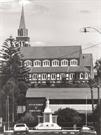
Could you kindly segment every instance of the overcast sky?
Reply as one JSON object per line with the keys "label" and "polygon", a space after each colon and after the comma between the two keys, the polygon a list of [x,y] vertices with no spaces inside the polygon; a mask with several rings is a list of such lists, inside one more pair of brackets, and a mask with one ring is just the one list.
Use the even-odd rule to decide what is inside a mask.
{"label": "overcast sky", "polygon": [[[98,33],[93,30],[88,30],[91,32],[85,33],[81,32],[82,28],[86,26],[96,27],[97,29],[101,30],[101,0],[21,0],[0,0],[0,44],[8,37],[11,35],[14,37],[18,36],[17,35],[17,30],[19,26],[19,24],[21,13],[21,4],[23,1],[25,14],[26,27],[28,28],[29,32],[29,36],[31,41],[31,45],[68,45],[66,46],[73,45],[81,45],[84,50],[82,51],[85,53],[93,53],[94,60],[100,57],[101,57],[101,34]],[[95,45],[95,46],[88,49],[84,49],[88,47]]]}

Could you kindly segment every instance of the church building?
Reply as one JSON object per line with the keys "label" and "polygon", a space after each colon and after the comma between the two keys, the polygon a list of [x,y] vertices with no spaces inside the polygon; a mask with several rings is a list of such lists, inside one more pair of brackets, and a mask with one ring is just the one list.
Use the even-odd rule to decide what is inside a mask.
{"label": "church building", "polygon": [[[17,41],[20,42],[21,52],[24,56],[21,62],[21,63],[30,68],[29,79],[32,85],[33,84],[54,84],[61,84],[65,79],[65,83],[76,81],[82,82],[84,83],[88,81],[89,79],[94,77],[93,70],[93,61],[92,54],[87,53],[83,55],[82,48],[80,45],[76,46],[77,45],[69,46],[70,45],[65,46],[61,44],[61,46],[58,45],[54,46],[53,45],[49,46],[50,45],[44,46],[36,46],[30,45],[30,39],[28,36],[28,29],[26,28],[24,14],[24,9],[22,6],[22,9],[20,23],[18,30],[18,34],[16,38]],[[83,88],[85,89],[79,88],[72,88],[74,89],[66,88],[54,88],[50,87],[44,88],[39,87],[35,88],[29,88],[26,95],[27,106],[27,110],[33,111],[37,110],[38,111],[37,107],[42,108],[43,104],[45,103],[45,99],[48,98],[50,99],[50,104],[57,105],[58,105],[57,109],[59,109],[59,105],[60,106],[64,104],[66,106],[70,105],[71,107],[72,108],[80,110],[78,111],[84,110],[83,106],[84,104],[85,106],[87,94],[89,99],[90,109],[91,111],[91,99],[90,92],[89,88]],[[81,110],[77,107],[81,107]]]}
{"label": "church building", "polygon": [[20,43],[21,49],[21,51],[24,57],[22,61],[22,65],[23,64],[31,69],[29,75],[29,79],[32,84],[36,84],[35,83],[39,84],[43,84],[47,83],[47,82],[52,84],[57,83],[61,83],[61,82],[65,77],[66,82],[76,80],[84,81],[82,82],[88,81],[89,78],[93,78],[93,61],[92,54],[83,54],[82,51],[82,47],[78,45],[79,46],[68,46],[70,45],[65,46],[61,45],[62,46],[58,46],[58,44],[55,46],[34,46],[30,46],[30,39],[28,36],[28,29],[26,28],[24,14],[24,9],[22,6],[22,9],[20,23],[18,30],[18,34],[16,38],[16,40]]}

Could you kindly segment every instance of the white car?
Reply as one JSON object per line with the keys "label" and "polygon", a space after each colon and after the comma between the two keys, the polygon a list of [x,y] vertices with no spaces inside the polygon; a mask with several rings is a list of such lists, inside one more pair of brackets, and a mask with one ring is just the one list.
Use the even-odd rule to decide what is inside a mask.
{"label": "white car", "polygon": [[81,128],[80,132],[83,133],[91,133],[96,134],[96,131],[95,130],[91,130],[91,128],[85,125]]}
{"label": "white car", "polygon": [[19,132],[24,132],[28,133],[29,131],[29,129],[27,125],[23,123],[17,123],[19,124],[15,124],[14,127],[14,133]]}

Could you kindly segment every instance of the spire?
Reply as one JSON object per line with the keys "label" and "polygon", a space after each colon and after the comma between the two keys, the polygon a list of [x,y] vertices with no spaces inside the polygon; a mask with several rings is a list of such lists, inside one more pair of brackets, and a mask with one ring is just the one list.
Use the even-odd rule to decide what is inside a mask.
{"label": "spire", "polygon": [[20,21],[19,29],[25,29],[26,28],[25,23],[24,10],[24,8],[22,4],[22,9]]}
{"label": "spire", "polygon": [[22,9],[21,13],[20,24],[18,30],[18,37],[17,35],[16,39],[20,44],[21,48],[23,46],[27,46],[25,47],[30,46],[29,44],[30,38],[28,36],[28,30],[25,25],[25,21],[24,12],[24,8],[22,4]]}

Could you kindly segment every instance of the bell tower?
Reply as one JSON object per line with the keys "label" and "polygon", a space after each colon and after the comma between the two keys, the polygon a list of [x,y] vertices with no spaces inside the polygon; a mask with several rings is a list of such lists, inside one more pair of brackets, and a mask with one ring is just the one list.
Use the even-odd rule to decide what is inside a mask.
{"label": "bell tower", "polygon": [[24,8],[22,4],[22,8],[21,15],[20,22],[18,30],[18,35],[17,33],[18,37],[17,35],[16,40],[20,43],[20,47],[26,47],[31,46],[29,44],[30,38],[28,36],[28,29],[26,28],[25,21],[24,12]]}

